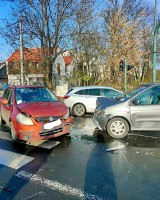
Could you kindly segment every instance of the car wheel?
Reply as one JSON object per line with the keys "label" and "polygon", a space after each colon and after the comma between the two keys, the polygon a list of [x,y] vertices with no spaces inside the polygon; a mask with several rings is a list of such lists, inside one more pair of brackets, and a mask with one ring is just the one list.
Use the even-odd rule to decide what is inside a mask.
{"label": "car wheel", "polygon": [[18,142],[18,138],[16,132],[14,128],[13,123],[11,123],[11,134],[13,142],[16,143]]}
{"label": "car wheel", "polygon": [[110,136],[114,138],[123,138],[128,134],[129,130],[129,126],[126,120],[116,117],[118,118],[114,118],[109,121],[107,125],[107,131]]}
{"label": "car wheel", "polygon": [[77,116],[83,116],[85,114],[86,110],[85,106],[84,105],[79,103],[79,104],[74,105],[73,110],[74,114]]}
{"label": "car wheel", "polygon": [[5,123],[5,122],[2,118],[1,113],[0,116],[0,125],[4,125]]}

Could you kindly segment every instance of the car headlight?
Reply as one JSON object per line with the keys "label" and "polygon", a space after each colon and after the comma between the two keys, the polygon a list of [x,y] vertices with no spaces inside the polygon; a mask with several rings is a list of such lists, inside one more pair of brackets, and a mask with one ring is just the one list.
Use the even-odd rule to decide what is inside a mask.
{"label": "car headlight", "polygon": [[28,117],[20,113],[20,114],[17,115],[16,118],[19,123],[26,125],[33,125],[33,121]]}
{"label": "car headlight", "polygon": [[105,110],[97,110],[95,114],[97,115],[95,116],[104,117],[105,115]]}
{"label": "car headlight", "polygon": [[69,108],[67,112],[64,116],[64,120],[65,119],[69,118],[70,114]]}

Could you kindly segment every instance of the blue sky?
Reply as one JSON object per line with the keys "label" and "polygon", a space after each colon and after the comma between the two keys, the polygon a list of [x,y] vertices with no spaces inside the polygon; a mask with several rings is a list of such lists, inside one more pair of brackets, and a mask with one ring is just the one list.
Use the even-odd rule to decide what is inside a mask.
{"label": "blue sky", "polygon": [[[3,39],[0,35],[0,61],[5,61],[8,57],[13,51],[13,49],[11,49],[11,48],[4,39],[4,37]],[[0,25],[3,29],[4,25],[4,19],[8,18],[10,10],[10,3],[6,3],[6,4],[0,2]]]}
{"label": "blue sky", "polygon": [[[5,38],[0,37],[0,61],[4,61],[13,53],[14,49],[9,45],[7,43],[4,39]],[[8,2],[4,3],[2,1],[4,0],[1,0],[0,3],[0,26],[4,27],[4,19],[7,18],[8,18],[10,11],[10,4],[12,4]],[[159,13],[160,7],[160,0],[157,0],[157,13]],[[147,1],[153,6],[154,6],[155,0],[145,0]]]}

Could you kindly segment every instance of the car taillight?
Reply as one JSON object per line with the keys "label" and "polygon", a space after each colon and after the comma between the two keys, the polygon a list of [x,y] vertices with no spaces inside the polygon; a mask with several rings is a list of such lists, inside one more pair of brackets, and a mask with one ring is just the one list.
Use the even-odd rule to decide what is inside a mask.
{"label": "car taillight", "polygon": [[69,95],[65,95],[64,98],[64,99],[68,99],[70,96]]}

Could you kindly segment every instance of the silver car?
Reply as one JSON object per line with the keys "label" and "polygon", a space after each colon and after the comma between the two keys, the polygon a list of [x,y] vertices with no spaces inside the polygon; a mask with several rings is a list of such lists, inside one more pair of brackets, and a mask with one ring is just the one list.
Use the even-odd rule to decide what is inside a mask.
{"label": "silver car", "polygon": [[112,98],[119,97],[122,93],[122,92],[111,87],[99,86],[81,86],[79,87],[72,87],[67,93],[64,97],[64,102],[71,110],[76,116],[82,116],[86,113],[94,113],[94,111],[96,107],[96,103],[97,97],[107,97]]}
{"label": "silver car", "polygon": [[99,98],[97,100],[97,106],[94,113],[93,120],[96,126],[101,130],[105,130],[108,134],[114,138],[122,138],[127,136],[128,132],[136,130],[141,131],[160,131],[160,84],[156,83],[150,84],[144,84],[135,90],[130,93],[123,96],[117,99],[112,99],[108,100]]}

